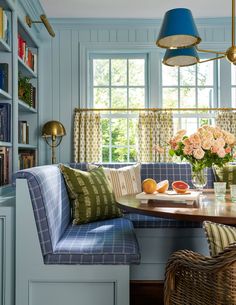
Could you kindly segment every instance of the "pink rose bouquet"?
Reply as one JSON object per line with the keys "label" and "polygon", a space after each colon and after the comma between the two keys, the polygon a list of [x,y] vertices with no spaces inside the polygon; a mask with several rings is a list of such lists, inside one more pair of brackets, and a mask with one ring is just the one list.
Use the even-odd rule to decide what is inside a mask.
{"label": "pink rose bouquet", "polygon": [[210,167],[214,164],[219,167],[223,167],[227,163],[234,160],[233,159],[232,149],[236,143],[236,140],[234,135],[217,127],[210,126],[208,125],[204,125],[197,130],[194,134],[187,136],[185,130],[179,130],[175,136],[171,139],[169,143],[171,147],[169,151],[171,156],[179,156],[182,160],[186,160],[192,164],[192,170],[195,172],[200,171],[206,167]]}

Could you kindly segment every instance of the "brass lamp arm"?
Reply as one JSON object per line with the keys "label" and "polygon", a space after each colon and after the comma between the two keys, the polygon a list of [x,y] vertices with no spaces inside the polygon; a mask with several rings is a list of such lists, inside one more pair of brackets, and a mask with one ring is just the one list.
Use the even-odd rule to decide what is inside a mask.
{"label": "brass lamp arm", "polygon": [[56,142],[56,138],[54,135],[55,139],[54,140],[52,135],[51,140],[52,138],[52,143],[49,142],[48,137],[45,137],[45,140],[47,144],[51,147],[58,147],[60,144],[62,140],[62,137],[59,138],[58,136],[59,139],[57,143]]}
{"label": "brass lamp arm", "polygon": [[226,55],[226,52],[217,51],[211,50],[206,50],[198,48],[198,46],[196,46],[197,51],[205,53],[210,53],[221,54]]}
{"label": "brass lamp arm", "polygon": [[221,59],[226,57],[226,55],[221,56],[217,57],[216,57],[204,60],[198,61],[199,63],[203,63],[215,60]]}

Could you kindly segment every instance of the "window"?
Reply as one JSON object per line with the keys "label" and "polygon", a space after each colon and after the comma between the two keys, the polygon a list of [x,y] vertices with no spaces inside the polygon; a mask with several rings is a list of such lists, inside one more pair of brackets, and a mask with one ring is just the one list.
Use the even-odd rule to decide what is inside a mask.
{"label": "window", "polygon": [[[175,68],[162,65],[162,104],[163,108],[206,108],[217,107],[217,97],[216,82],[215,71],[217,66],[215,62],[210,61],[210,62],[203,63],[196,65],[187,67]],[[175,131],[181,128],[186,129],[190,133],[195,132],[198,127],[204,124],[212,124],[213,118],[213,112],[208,112],[208,113],[200,111],[198,112],[185,111],[181,113],[174,112],[174,121]]]}
{"label": "window", "polygon": [[[146,107],[147,97],[147,60],[146,55],[116,55],[93,55],[90,59],[91,85],[91,99],[94,108],[114,108],[112,109],[142,108]],[[136,138],[137,115],[127,111],[108,111],[102,113],[102,135],[103,139],[102,156],[102,162],[135,162],[137,157]]]}
{"label": "window", "polygon": [[236,108],[236,70],[235,65],[231,64],[231,100],[232,104],[231,104],[232,106],[230,107]]}

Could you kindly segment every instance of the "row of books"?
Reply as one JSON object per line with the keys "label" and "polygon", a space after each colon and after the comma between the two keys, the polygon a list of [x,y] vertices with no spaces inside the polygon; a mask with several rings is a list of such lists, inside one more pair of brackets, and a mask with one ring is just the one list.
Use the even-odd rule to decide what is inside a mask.
{"label": "row of books", "polygon": [[35,166],[36,155],[35,157],[36,152],[32,150],[22,150],[18,155],[18,166],[20,170],[23,169],[31,168],[31,167]]}
{"label": "row of books", "polygon": [[31,49],[31,48],[28,47],[25,40],[24,40],[20,34],[18,34],[18,56],[23,60],[26,65],[36,73],[37,71],[37,54],[33,53]]}
{"label": "row of books", "polygon": [[9,148],[5,147],[0,147],[0,186],[2,186],[8,184],[9,184]]}
{"label": "row of books", "polygon": [[3,7],[0,7],[0,38],[4,40],[8,45],[10,45],[10,41],[11,29],[10,30],[11,24],[11,15],[10,11],[3,9]]}
{"label": "row of books", "polygon": [[29,144],[29,125],[27,121],[19,121],[18,124],[18,143],[25,144]]}
{"label": "row of books", "polygon": [[0,89],[5,90],[3,91],[8,92],[8,64],[6,63],[0,63]]}
{"label": "row of books", "polygon": [[9,142],[11,142],[11,104],[7,103],[0,103],[0,141]]}

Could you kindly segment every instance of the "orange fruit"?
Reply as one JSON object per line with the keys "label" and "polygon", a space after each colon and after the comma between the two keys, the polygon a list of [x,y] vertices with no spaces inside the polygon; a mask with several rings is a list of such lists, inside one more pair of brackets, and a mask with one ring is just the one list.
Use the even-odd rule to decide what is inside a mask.
{"label": "orange fruit", "polygon": [[142,188],[145,193],[150,194],[155,192],[157,187],[157,184],[155,180],[150,178],[145,179],[142,183]]}
{"label": "orange fruit", "polygon": [[169,182],[168,180],[164,180],[162,181],[158,183],[157,182],[157,187],[156,191],[159,193],[163,193],[167,191],[169,187]]}
{"label": "orange fruit", "polygon": [[172,184],[173,191],[174,190],[178,193],[182,194],[187,193],[185,192],[189,189],[189,185],[186,182],[182,181],[174,181]]}

